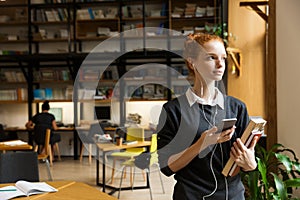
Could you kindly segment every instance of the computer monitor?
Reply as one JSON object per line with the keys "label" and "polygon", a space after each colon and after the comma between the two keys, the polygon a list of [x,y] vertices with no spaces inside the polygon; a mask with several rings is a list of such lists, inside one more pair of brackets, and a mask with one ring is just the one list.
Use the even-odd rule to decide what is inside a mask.
{"label": "computer monitor", "polygon": [[63,113],[62,108],[53,108],[51,107],[49,111],[49,113],[53,114],[55,117],[55,121],[58,122],[62,122],[63,118]]}
{"label": "computer monitor", "polygon": [[95,106],[95,113],[94,118],[101,121],[106,121],[111,120],[111,107],[109,106]]}

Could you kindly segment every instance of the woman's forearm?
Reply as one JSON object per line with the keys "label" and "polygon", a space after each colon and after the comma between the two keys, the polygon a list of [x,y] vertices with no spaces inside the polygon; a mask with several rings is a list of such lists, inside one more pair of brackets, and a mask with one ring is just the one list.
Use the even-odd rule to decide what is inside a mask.
{"label": "woman's forearm", "polygon": [[203,138],[202,136],[199,140],[188,148],[181,152],[173,155],[169,158],[168,163],[169,168],[174,172],[176,172],[183,168],[191,162],[199,153],[202,148],[201,147],[203,144]]}
{"label": "woman's forearm", "polygon": [[213,144],[225,142],[231,139],[235,129],[235,127],[233,127],[220,133],[216,133],[217,129],[218,128],[214,127],[210,129],[201,134],[201,137],[192,145],[183,151],[177,154],[172,155],[169,159],[168,161],[168,165],[170,169],[174,172],[176,172],[184,167],[192,161],[195,157],[196,156],[209,146]]}

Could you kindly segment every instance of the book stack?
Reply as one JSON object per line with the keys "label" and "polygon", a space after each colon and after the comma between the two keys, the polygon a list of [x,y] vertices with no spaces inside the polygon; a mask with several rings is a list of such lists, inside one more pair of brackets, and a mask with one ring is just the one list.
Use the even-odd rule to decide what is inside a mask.
{"label": "book stack", "polygon": [[215,12],[215,8],[213,7],[207,6],[206,9],[206,16],[214,16]]}
{"label": "book stack", "polygon": [[109,19],[114,18],[118,15],[118,9],[115,7],[108,7],[105,12],[105,17],[107,18],[111,18]]}
{"label": "book stack", "polygon": [[5,80],[8,82],[26,82],[25,76],[24,75],[21,71],[11,70],[7,70],[3,72],[4,74]]}
{"label": "book stack", "polygon": [[17,88],[17,100],[20,101],[24,101],[28,100],[28,92],[27,88]]}
{"label": "book stack", "polygon": [[88,9],[81,9],[77,10],[77,18],[80,20],[87,20],[94,19],[94,16],[92,10],[87,8]]}
{"label": "book stack", "polygon": [[206,15],[206,8],[205,7],[201,7],[197,6],[195,13],[195,16],[198,17],[202,17]]}
{"label": "book stack", "polygon": [[12,101],[17,100],[17,90],[15,89],[3,89],[5,90],[0,90],[0,101]]}
{"label": "book stack", "polygon": [[99,69],[81,69],[79,72],[79,74],[80,80],[93,81],[99,80],[100,76],[99,78],[100,74]]}
{"label": "book stack", "polygon": [[194,17],[196,9],[196,4],[186,3],[186,7],[184,13],[186,18],[190,17]]}
{"label": "book stack", "polygon": [[184,8],[176,7],[173,9],[172,16],[172,17],[177,18],[179,18],[183,16],[184,12]]}
{"label": "book stack", "polygon": [[[249,147],[254,137],[257,136],[260,138],[264,130],[264,125],[265,127],[266,122],[264,119],[260,118],[253,118],[252,120],[251,118],[241,138],[241,140],[246,147]],[[233,158],[230,157],[222,171],[222,174],[227,177],[228,176],[234,176],[239,173],[240,169],[235,162]]]}
{"label": "book stack", "polygon": [[52,9],[50,10],[45,10],[45,17],[47,18],[45,18],[47,22],[50,22],[61,21],[60,16],[59,18],[59,14],[57,10]]}
{"label": "book stack", "polygon": [[150,99],[154,97],[155,91],[155,85],[153,84],[147,84],[143,86],[143,98],[148,99]]}

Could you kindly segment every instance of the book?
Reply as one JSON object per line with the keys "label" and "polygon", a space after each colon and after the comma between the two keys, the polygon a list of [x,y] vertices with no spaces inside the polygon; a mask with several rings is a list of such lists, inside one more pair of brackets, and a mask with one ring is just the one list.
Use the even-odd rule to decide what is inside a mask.
{"label": "book", "polygon": [[[246,147],[249,147],[254,137],[257,136],[260,138],[264,129],[266,122],[264,119],[260,118],[251,118],[244,132],[241,137],[241,141],[245,144]],[[222,174],[225,176],[234,176],[238,173],[240,169],[234,161],[234,159],[230,157],[222,171]]]}
{"label": "book", "polygon": [[126,145],[130,145],[137,144],[139,142],[135,140],[136,141],[124,141],[123,144]]}
{"label": "book", "polygon": [[36,194],[46,193],[51,192],[57,192],[58,190],[44,182],[30,182],[22,180],[18,181],[17,181],[14,186],[9,186],[1,187],[0,190],[0,199],[11,199],[16,197],[25,196],[30,196]]}
{"label": "book", "polygon": [[53,10],[46,10],[45,12],[44,10],[47,22],[52,22],[56,21],[56,17],[55,17],[53,12],[51,11]]}
{"label": "book", "polygon": [[[13,146],[24,145],[28,144],[28,143],[21,140],[10,140],[12,141],[8,141],[0,142],[1,145]],[[0,189],[1,191],[1,187]]]}
{"label": "book", "polygon": [[45,99],[45,90],[43,89],[34,89],[33,93],[35,101],[36,100],[40,100]]}

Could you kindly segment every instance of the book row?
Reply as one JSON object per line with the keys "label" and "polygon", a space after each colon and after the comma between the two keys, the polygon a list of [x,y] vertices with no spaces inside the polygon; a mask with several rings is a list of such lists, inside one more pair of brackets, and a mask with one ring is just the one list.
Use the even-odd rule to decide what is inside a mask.
{"label": "book row", "polygon": [[0,90],[0,101],[24,101],[28,100],[28,93],[27,88],[19,88],[15,89],[8,89]]}
{"label": "book row", "polygon": [[44,99],[51,100],[71,100],[73,96],[73,86],[71,85],[64,88],[48,88],[34,89],[33,94],[34,92],[34,100],[46,100]]}

